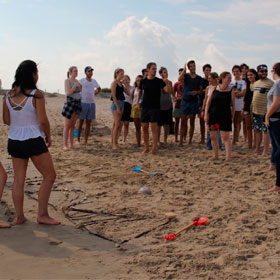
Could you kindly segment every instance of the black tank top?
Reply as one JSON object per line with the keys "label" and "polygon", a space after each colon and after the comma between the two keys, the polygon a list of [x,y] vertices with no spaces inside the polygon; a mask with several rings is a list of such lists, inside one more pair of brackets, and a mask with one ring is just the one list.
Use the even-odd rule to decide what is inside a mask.
{"label": "black tank top", "polygon": [[[116,90],[116,96],[117,100],[125,100],[124,91],[124,90],[123,86],[119,86],[117,83]],[[111,99],[113,102],[112,96]]]}

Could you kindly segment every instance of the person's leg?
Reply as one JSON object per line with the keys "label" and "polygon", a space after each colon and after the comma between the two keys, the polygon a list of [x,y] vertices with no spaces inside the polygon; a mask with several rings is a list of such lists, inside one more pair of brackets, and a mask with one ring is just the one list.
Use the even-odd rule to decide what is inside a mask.
{"label": "person's leg", "polygon": [[266,171],[275,171],[276,169],[276,157],[275,159],[276,152],[278,148],[277,143],[277,139],[274,138],[274,133],[275,135],[274,130],[273,132],[270,126],[269,131],[272,147],[270,163],[270,166],[268,170]]}
{"label": "person's leg", "polygon": [[68,145],[69,131],[72,124],[72,123],[71,119],[69,119],[65,117],[64,120],[63,138],[63,148],[64,150],[68,150]]}
{"label": "person's leg", "polygon": [[43,177],[43,179],[41,183],[38,195],[38,213],[37,222],[43,224],[51,225],[55,225],[60,224],[60,222],[50,217],[48,211],[48,203],[50,196],[51,190],[56,177],[56,173],[54,168],[53,163],[51,156],[49,152],[47,152],[37,156],[32,156],[31,159],[33,163],[36,168],[41,174]]}
{"label": "person's leg", "polygon": [[26,172],[28,164],[28,159],[12,158],[12,162],[14,171],[14,180],[12,188],[12,195],[13,201],[15,208],[17,221],[16,219],[16,224],[20,224],[24,223],[27,219],[25,218],[23,209],[24,193],[24,186],[26,174]]}
{"label": "person's leg", "polygon": [[133,119],[134,123],[136,132],[136,138],[137,146],[140,147],[141,145],[141,123],[139,118],[135,118]]}
{"label": "person's leg", "polygon": [[179,128],[180,118],[175,118],[174,130],[175,142],[178,142],[178,134]]}
{"label": "person's leg", "polygon": [[6,172],[2,164],[1,163],[0,161],[0,201],[1,201],[4,189],[4,187],[6,183],[8,177]]}
{"label": "person's leg", "polygon": [[180,146],[184,145],[183,144],[184,137],[186,133],[187,127],[187,116],[185,115],[181,115],[181,121],[180,136]]}
{"label": "person's leg", "polygon": [[125,121],[124,124],[124,137],[123,140],[125,144],[128,135],[129,129],[129,121]]}
{"label": "person's leg", "polygon": [[142,122],[143,135],[144,143],[144,148],[145,146],[143,153],[143,154],[147,154],[149,151],[149,123],[145,122],[145,123]]}
{"label": "person's leg", "polygon": [[201,117],[199,118],[200,122],[200,127],[201,139],[200,144],[205,144],[205,122],[203,118]]}
{"label": "person's leg", "polygon": [[113,144],[113,149],[117,149],[118,148],[117,144],[118,146],[118,140],[121,123],[121,121],[122,113],[121,115],[118,111],[114,111],[112,112],[113,114],[114,119],[113,134],[112,140]]}
{"label": "person's leg", "polygon": [[[122,121],[120,121],[120,125],[118,133],[118,138],[121,137],[124,124],[124,122]],[[122,138],[121,141],[123,140]]]}
{"label": "person's leg", "polygon": [[220,131],[218,131],[218,139],[219,145],[219,149],[222,150],[223,146],[222,139]]}
{"label": "person's leg", "polygon": [[264,149],[262,155],[265,156],[268,154],[269,147],[270,143],[270,137],[268,132],[264,132]]}
{"label": "person's leg", "polygon": [[218,135],[218,130],[212,130],[214,131],[210,131],[211,141],[213,149],[214,155],[213,154],[213,159],[218,159],[219,153]]}
{"label": "person's leg", "polygon": [[[6,185],[7,178],[7,174],[3,166],[0,161],[0,201],[1,201],[4,189],[5,183]],[[7,228],[11,227],[10,225],[2,222],[0,224],[0,228]]]}
{"label": "person's leg", "polygon": [[150,154],[156,154],[157,150],[158,138],[158,124],[157,122],[153,122],[151,123],[152,139],[152,148],[150,152]]}
{"label": "person's leg", "polygon": [[211,141],[210,133],[211,132],[207,131],[207,139],[206,146],[208,150],[212,150],[212,146]]}
{"label": "person's leg", "polygon": [[84,121],[83,119],[79,119],[78,132],[78,137],[77,141],[80,142],[80,139],[83,125]]}
{"label": "person's leg", "polygon": [[255,133],[256,138],[256,142],[255,153],[258,154],[260,153],[260,148],[262,140],[262,131],[258,130],[256,130]]}
{"label": "person's leg", "polygon": [[233,136],[233,140],[232,144],[235,145],[239,138],[240,128],[240,117],[241,113],[240,111],[236,111],[234,117],[234,125]]}
{"label": "person's leg", "polygon": [[226,131],[221,131],[221,135],[225,146],[226,156],[226,161],[230,161],[231,159],[232,147],[229,135],[230,135],[230,132]]}
{"label": "person's leg", "polygon": [[275,191],[280,192],[280,121],[275,121],[277,122],[270,122],[269,132],[271,137],[271,141],[273,149],[273,160],[276,165],[275,164],[276,170],[276,181],[275,186],[271,189],[269,191],[273,192]]}
{"label": "person's leg", "polygon": [[245,119],[245,116],[242,117],[243,129],[243,134],[244,142],[248,141],[247,140],[247,135],[248,137],[247,133],[248,131],[247,127],[247,123]]}
{"label": "person's leg", "polygon": [[90,133],[91,124],[91,120],[90,119],[86,119],[85,135],[85,144],[87,144],[89,135]]}
{"label": "person's leg", "polygon": [[169,136],[169,130],[170,126],[168,125],[164,125],[164,144],[167,144],[168,134]]}
{"label": "person's leg", "polygon": [[[245,121],[246,135],[248,142],[248,149],[252,149],[252,130],[251,115],[249,114],[247,115],[245,115],[244,119]],[[244,136],[245,138],[245,133]]]}
{"label": "person's leg", "polygon": [[70,148],[74,148],[74,132],[76,123],[79,117],[80,116],[75,113],[74,112],[71,118],[71,123],[69,131],[69,132]]}
{"label": "person's leg", "polygon": [[163,126],[159,125],[157,127],[157,134],[158,144],[160,145],[161,144],[160,140],[161,136],[160,138],[161,134],[161,127]]}
{"label": "person's leg", "polygon": [[189,144],[193,143],[192,142],[194,132],[195,126],[195,116],[197,115],[190,115],[190,122],[189,137]]}

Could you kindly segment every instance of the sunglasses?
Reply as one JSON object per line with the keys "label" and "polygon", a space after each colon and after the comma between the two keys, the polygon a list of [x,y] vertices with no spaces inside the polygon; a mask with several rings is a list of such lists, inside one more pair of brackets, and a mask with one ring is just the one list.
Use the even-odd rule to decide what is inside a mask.
{"label": "sunglasses", "polygon": [[269,71],[265,70],[260,70],[259,72],[263,73],[267,73]]}

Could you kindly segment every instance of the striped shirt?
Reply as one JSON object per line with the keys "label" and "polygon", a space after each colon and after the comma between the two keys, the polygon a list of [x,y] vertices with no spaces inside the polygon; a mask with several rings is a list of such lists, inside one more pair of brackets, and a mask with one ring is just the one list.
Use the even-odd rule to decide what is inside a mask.
{"label": "striped shirt", "polygon": [[273,86],[274,82],[268,78],[264,80],[259,80],[254,83],[253,89],[254,89],[253,93],[252,108],[252,112],[255,114],[264,116],[266,114],[267,110],[267,94],[271,87]]}

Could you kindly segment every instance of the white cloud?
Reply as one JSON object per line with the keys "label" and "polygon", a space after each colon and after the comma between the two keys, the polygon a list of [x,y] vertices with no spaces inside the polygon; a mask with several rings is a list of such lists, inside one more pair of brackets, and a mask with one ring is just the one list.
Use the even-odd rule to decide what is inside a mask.
{"label": "white cloud", "polygon": [[280,5],[280,0],[265,0],[267,1],[259,0],[249,0],[251,1],[238,0],[230,3],[224,10],[212,11],[211,12],[198,10],[186,11],[186,14],[190,14],[197,15],[211,19],[222,21],[230,22],[234,24],[243,24],[247,22],[262,24],[272,26],[278,29],[280,28],[280,19],[279,15]]}
{"label": "white cloud", "polygon": [[[198,28],[193,28],[190,34],[182,34],[174,33],[167,27],[147,18],[139,19],[135,17],[129,17],[117,24],[106,34],[102,40],[97,40],[93,38],[89,38],[88,42],[81,42],[75,41],[70,45],[64,45],[63,42],[50,43],[47,48],[42,48],[36,41],[32,41],[18,37],[14,38],[9,34],[0,34],[0,51],[1,55],[0,76],[3,82],[3,86],[7,88],[11,85],[16,67],[22,60],[31,59],[39,63],[39,68],[40,74],[39,85],[43,90],[56,91],[64,92],[64,82],[67,70],[70,66],[74,65],[78,66],[79,71],[79,77],[83,77],[83,71],[85,66],[90,65],[95,68],[94,76],[102,87],[108,87],[113,79],[113,72],[115,68],[120,67],[124,68],[127,74],[131,75],[132,81],[138,75],[148,62],[153,61],[157,63],[158,67],[163,66],[168,68],[171,80],[176,81],[178,68],[183,67],[184,63],[190,59],[196,59],[198,72],[200,75],[202,66],[206,63],[211,63],[215,71],[219,72],[231,69],[232,64],[243,62],[254,63],[254,66],[261,59],[240,51],[238,57],[228,57],[223,52],[227,50],[223,43],[215,41],[215,34],[211,32],[205,33]],[[257,53],[262,45],[255,47]],[[233,45],[237,49],[245,45],[239,46]]]}

